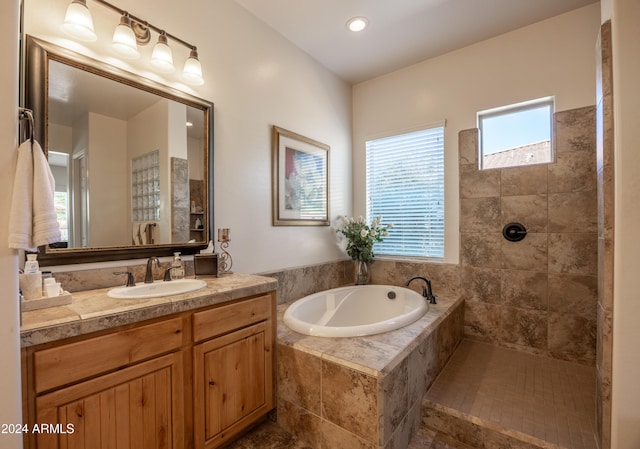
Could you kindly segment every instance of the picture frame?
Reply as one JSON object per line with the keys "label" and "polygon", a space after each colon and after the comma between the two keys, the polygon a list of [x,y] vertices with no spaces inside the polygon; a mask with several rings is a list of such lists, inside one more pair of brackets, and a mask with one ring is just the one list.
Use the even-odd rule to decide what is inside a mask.
{"label": "picture frame", "polygon": [[329,156],[330,146],[312,139],[274,125],[272,131],[272,226],[329,226]]}

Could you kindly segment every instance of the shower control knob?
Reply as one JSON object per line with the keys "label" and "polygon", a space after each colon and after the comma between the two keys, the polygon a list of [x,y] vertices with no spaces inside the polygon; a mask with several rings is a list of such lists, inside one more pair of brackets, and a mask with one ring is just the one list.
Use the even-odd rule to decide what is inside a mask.
{"label": "shower control knob", "polygon": [[509,241],[513,242],[517,242],[523,240],[527,234],[526,228],[522,224],[518,223],[508,223],[503,229],[503,236]]}

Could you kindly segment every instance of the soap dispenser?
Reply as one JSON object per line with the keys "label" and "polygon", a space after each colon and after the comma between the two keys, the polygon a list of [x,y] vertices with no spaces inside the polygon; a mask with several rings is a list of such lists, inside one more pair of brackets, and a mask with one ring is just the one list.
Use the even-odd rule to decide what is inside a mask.
{"label": "soap dispenser", "polygon": [[35,274],[39,272],[39,264],[37,260],[37,254],[27,254],[27,261],[25,262],[24,271],[25,274]]}
{"label": "soap dispenser", "polygon": [[174,255],[174,259],[171,265],[171,270],[170,272],[172,280],[183,279],[184,277],[184,267],[182,261],[180,257],[180,252],[176,252]]}
{"label": "soap dispenser", "polygon": [[27,254],[27,260],[25,263],[23,273],[19,275],[19,286],[22,291],[25,300],[36,299],[42,297],[43,291],[42,274],[39,269],[39,264],[37,260],[37,254]]}

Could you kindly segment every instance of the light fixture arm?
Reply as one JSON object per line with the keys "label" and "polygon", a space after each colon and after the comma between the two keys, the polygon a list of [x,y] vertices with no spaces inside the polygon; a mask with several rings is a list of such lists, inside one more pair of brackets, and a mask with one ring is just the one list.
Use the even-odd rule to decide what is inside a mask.
{"label": "light fixture arm", "polygon": [[167,32],[163,29],[159,28],[152,24],[104,0],[92,0],[112,10],[117,12],[121,16],[126,14],[131,20],[137,22],[146,26],[150,29],[154,31],[159,34],[164,34],[168,38],[190,49],[195,49],[195,46]]}

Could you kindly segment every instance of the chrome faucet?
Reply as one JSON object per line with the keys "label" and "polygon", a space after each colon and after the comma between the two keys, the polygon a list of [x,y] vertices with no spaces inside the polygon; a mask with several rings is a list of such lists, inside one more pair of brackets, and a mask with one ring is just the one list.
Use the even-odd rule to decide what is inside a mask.
{"label": "chrome faucet", "polygon": [[151,256],[148,260],[146,266],[145,284],[146,283],[152,283],[154,282],[153,275],[153,265],[155,261],[155,265],[158,269],[160,266],[160,262],[158,258],[154,256]]}
{"label": "chrome faucet", "polygon": [[423,286],[423,292],[422,294],[424,298],[428,300],[430,304],[436,304],[436,295],[433,294],[432,289],[432,285],[430,280],[424,277],[420,276],[414,276],[407,281],[406,286],[408,287],[411,282],[416,279],[425,281],[426,286]]}

